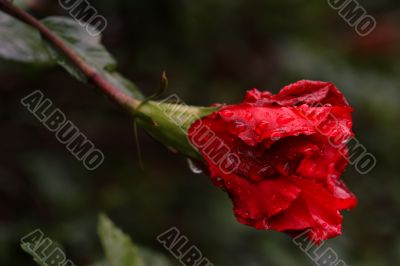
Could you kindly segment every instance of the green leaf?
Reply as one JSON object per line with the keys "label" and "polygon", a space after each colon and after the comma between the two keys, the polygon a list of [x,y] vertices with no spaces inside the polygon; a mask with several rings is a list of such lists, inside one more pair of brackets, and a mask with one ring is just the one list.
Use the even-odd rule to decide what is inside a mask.
{"label": "green leaf", "polygon": [[[41,36],[37,30],[0,11],[0,57],[11,60],[28,63],[52,64],[56,63],[63,67],[72,75],[80,81],[87,83],[87,79],[80,70],[75,67],[68,58],[67,58],[45,40]],[[55,34],[65,41],[65,43],[82,57],[85,62],[92,66],[111,83],[120,90],[133,97],[140,100],[144,99],[143,95],[135,85],[116,71],[117,62],[101,43],[101,35],[93,36],[86,31],[86,27],[82,27],[78,22],[70,18],[53,16],[43,19],[42,22]]]}
{"label": "green leaf", "polygon": [[[75,20],[65,17],[53,17],[48,17],[42,20],[42,23],[62,39],[89,64],[95,67],[99,70],[115,68],[116,66],[116,61],[101,43],[101,36],[93,37],[81,26]],[[60,57],[59,53],[51,46],[51,54],[54,60],[59,61]],[[71,72],[78,71],[74,66],[68,66],[67,70]]]}
{"label": "green leaf", "polygon": [[[110,82],[120,90],[138,99],[143,99],[144,97],[135,85],[115,71],[117,64],[114,58],[101,43],[101,35],[96,36],[92,36],[76,21],[72,19],[64,17],[49,17],[41,21],[50,29],[50,30],[62,39],[90,65],[94,67]],[[48,45],[51,56],[56,61],[75,77],[84,82],[87,82],[86,77],[66,58],[55,49],[52,45]]]}
{"label": "green leaf", "polygon": [[0,56],[6,59],[22,62],[40,64],[47,63],[51,63],[52,61],[39,33],[31,27],[21,22],[2,12],[0,12]]}
{"label": "green leaf", "polygon": [[129,236],[125,235],[120,229],[118,229],[108,217],[104,215],[100,215],[98,227],[98,231],[105,254],[110,266],[153,266],[151,265],[147,265],[139,253],[139,249],[134,245]]}
{"label": "green leaf", "polygon": [[14,5],[24,9],[28,7],[29,4],[28,1],[24,0],[15,0],[11,1]]}
{"label": "green leaf", "polygon": [[106,262],[108,261],[103,260],[99,260],[101,261],[98,261],[90,265],[91,266],[108,266],[110,265]]}
{"label": "green leaf", "polygon": [[142,256],[145,262],[145,265],[152,266],[170,266],[175,265],[177,264],[172,264],[166,257],[148,249],[141,247],[140,248],[140,253]]}
{"label": "green leaf", "polygon": [[142,100],[145,98],[143,94],[141,92],[131,81],[127,79],[117,72],[115,72],[101,71],[106,78],[107,79],[116,87],[121,91],[125,92],[125,93],[134,97],[135,99]]}

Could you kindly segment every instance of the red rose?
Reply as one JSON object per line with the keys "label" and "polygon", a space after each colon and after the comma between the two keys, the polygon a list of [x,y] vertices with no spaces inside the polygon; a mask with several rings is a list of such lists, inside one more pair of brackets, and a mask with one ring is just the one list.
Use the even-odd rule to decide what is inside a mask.
{"label": "red rose", "polygon": [[261,92],[255,89],[248,91],[242,104],[225,106],[208,116],[196,121],[189,129],[189,139],[202,155],[207,163],[213,183],[229,193],[234,205],[234,213],[239,222],[261,229],[273,229],[294,235],[309,230],[308,237],[316,242],[341,234],[342,217],[339,210],[354,208],[357,200],[340,179],[349,159],[345,141],[353,136],[351,115],[352,109],[338,89],[332,83],[304,80],[284,87],[276,96],[268,92]]}

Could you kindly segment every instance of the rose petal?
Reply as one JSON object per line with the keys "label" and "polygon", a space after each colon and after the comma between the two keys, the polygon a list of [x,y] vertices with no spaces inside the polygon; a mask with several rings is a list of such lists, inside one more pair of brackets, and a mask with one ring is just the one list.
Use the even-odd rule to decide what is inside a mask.
{"label": "rose petal", "polygon": [[[339,210],[353,208],[356,204],[356,199],[339,178],[345,170],[349,155],[344,143],[353,135],[352,131],[351,108],[344,97],[332,83],[304,80],[285,87],[276,95],[254,89],[247,92],[244,102],[240,104],[224,106],[218,111],[196,122],[189,130],[189,139],[203,156],[208,165],[213,182],[228,193],[234,203],[234,212],[239,222],[261,229],[272,229],[292,234],[306,230],[310,230],[308,237],[316,242],[341,234],[342,217]],[[230,166],[230,171],[226,171],[224,165]]]}

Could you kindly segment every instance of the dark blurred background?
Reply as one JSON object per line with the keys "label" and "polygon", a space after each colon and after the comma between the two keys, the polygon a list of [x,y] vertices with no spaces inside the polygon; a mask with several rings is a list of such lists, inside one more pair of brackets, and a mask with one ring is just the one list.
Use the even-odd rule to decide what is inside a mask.
{"label": "dark blurred background", "polygon": [[[359,0],[360,4],[377,19],[377,28],[368,37],[360,37],[325,1],[313,0],[265,1],[245,0],[204,0],[200,1],[170,0],[92,0],[91,2],[108,21],[103,43],[119,62],[119,70],[149,95],[158,89],[161,72],[167,70],[170,83],[168,94],[176,93],[189,104],[206,105],[217,102],[235,103],[241,100],[246,90],[255,87],[276,92],[283,86],[301,79],[332,81],[341,89],[355,109],[354,125],[357,138],[379,160],[376,167],[369,175],[359,175],[351,165],[342,177],[359,199],[359,207],[344,214],[343,235],[327,242],[348,265],[400,265],[400,165],[398,157],[400,153],[400,3],[396,0]],[[98,212],[105,212],[138,243],[170,256],[156,240],[156,235],[175,225],[216,265],[242,266],[275,265],[313,265],[312,261],[295,246],[289,237],[281,233],[257,231],[237,223],[233,215],[231,203],[226,194],[213,186],[206,175],[196,175],[189,170],[185,158],[173,154],[140,130],[139,138],[145,170],[140,169],[134,134],[132,118],[93,89],[81,84],[60,68],[36,67],[0,60],[0,265],[35,265],[30,256],[21,251],[19,244],[21,237],[37,228],[66,248],[68,257],[78,265],[89,265],[104,256],[95,229]],[[37,89],[42,91],[105,153],[105,163],[94,172],[87,171],[43,125],[20,104],[20,99]],[[53,15],[69,15],[54,1],[31,1],[31,10],[38,17]]]}

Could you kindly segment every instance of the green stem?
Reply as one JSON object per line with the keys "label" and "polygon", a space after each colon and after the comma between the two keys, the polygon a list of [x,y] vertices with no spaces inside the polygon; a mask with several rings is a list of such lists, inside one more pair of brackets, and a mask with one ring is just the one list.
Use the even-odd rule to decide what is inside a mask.
{"label": "green stem", "polygon": [[139,108],[139,112],[137,116],[137,123],[155,138],[174,151],[179,152],[191,158],[199,160],[202,158],[198,152],[190,143],[188,137],[188,130],[193,123],[202,117],[206,116],[220,108],[218,107],[204,107],[190,106],[178,104],[149,101]]}
{"label": "green stem", "polygon": [[4,0],[0,0],[0,10],[29,25],[38,30],[45,39],[52,44],[62,53],[86,76],[90,83],[91,83],[103,91],[108,97],[131,113],[140,105],[140,101],[122,92],[101,75],[94,67],[86,63],[79,54],[72,49],[60,38],[49,30],[44,24],[25,11],[14,5],[10,1]]}

